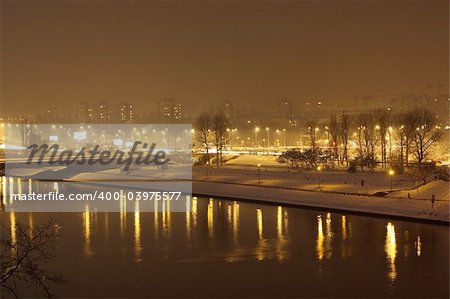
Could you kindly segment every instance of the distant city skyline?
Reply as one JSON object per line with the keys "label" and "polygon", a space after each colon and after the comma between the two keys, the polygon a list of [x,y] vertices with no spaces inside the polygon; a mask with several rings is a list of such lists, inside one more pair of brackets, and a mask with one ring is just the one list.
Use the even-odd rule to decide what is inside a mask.
{"label": "distant city skyline", "polygon": [[157,103],[165,98],[172,98],[181,103],[186,114],[196,114],[225,100],[229,100],[256,113],[269,114],[280,99],[288,99],[299,105],[307,101],[323,101],[328,105],[355,105],[355,100],[379,102],[381,97],[400,97],[408,95],[425,95],[448,94],[448,48],[449,30],[447,1],[349,1],[323,2],[302,1],[294,2],[219,2],[63,1],[1,1],[1,70],[0,109],[2,114],[42,113],[51,108],[57,113],[64,113],[77,102],[98,102],[104,100],[113,103],[124,101],[134,105],[137,111],[156,109]]}

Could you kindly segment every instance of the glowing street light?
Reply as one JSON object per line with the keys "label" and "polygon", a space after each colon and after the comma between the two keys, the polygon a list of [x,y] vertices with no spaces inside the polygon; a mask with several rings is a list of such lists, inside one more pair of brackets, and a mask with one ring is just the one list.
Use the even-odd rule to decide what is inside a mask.
{"label": "glowing street light", "polygon": [[258,166],[257,171],[258,183],[262,182],[261,181],[260,176],[261,176],[260,172],[261,170],[260,166],[261,168],[261,164],[257,164],[257,168]]}
{"label": "glowing street light", "polygon": [[[280,134],[280,130],[278,129],[276,129],[276,133],[277,135]],[[278,138],[277,141],[277,147],[279,145],[278,142]]]}
{"label": "glowing street light", "polygon": [[318,188],[320,191],[320,185],[321,179],[320,172],[322,169],[320,165],[316,168],[318,175]]}
{"label": "glowing street light", "polygon": [[390,177],[390,189],[392,193],[393,190],[393,177],[395,173],[393,169],[390,169],[388,172],[388,173]]}
{"label": "glowing street light", "polygon": [[258,137],[259,127],[255,127],[255,147],[259,146],[258,145],[258,139],[257,139]]}

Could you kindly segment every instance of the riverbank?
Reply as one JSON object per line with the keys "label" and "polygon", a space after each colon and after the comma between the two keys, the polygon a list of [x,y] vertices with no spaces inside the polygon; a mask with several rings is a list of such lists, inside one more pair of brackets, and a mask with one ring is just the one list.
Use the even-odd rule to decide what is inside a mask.
{"label": "riverbank", "polygon": [[[320,186],[311,182],[315,178],[313,173],[302,174],[271,172],[258,173],[256,169],[213,169],[206,173],[206,168],[200,167],[194,167],[192,183],[192,192],[194,196],[208,197],[247,201],[275,205],[282,205],[302,208],[321,209],[332,211],[357,214],[435,223],[450,225],[449,213],[450,201],[445,197],[447,193],[439,193],[442,197],[436,198],[434,205],[431,200],[417,197],[417,194],[421,195],[423,191],[442,189],[447,186],[446,182],[433,181],[419,187],[420,192],[415,191],[415,197],[408,198],[405,190],[400,189],[400,187],[410,188],[410,183],[402,179],[396,184],[397,189],[385,196],[375,196],[369,194],[378,193],[389,188],[389,181],[383,181],[381,177],[361,173],[357,177],[344,175],[348,184],[336,184],[337,180],[342,179],[339,174],[323,173],[326,178],[322,180]],[[141,181],[121,183],[119,179],[109,183],[117,187],[130,188],[146,188],[146,183]],[[115,175],[110,172],[96,172],[95,180],[112,179]],[[358,189],[357,182],[363,174],[373,183]],[[72,179],[72,181],[83,181],[87,179],[92,179],[91,175],[80,174]],[[129,176],[146,178],[143,172],[135,171]],[[308,184],[303,184],[305,176],[309,177],[304,181]],[[101,184],[108,184],[106,181]],[[351,192],[355,190],[360,192]]]}
{"label": "riverbank", "polygon": [[[235,200],[241,200],[278,205],[286,205],[300,207],[387,217],[446,224],[450,224],[449,209],[449,186],[447,182],[432,179],[424,184],[411,179],[405,175],[390,177],[381,172],[368,172],[350,173],[342,171],[315,171],[294,172],[285,170],[235,166],[218,168],[193,167],[192,180],[192,194],[199,196],[214,197]],[[65,180],[78,182],[89,181],[98,185],[112,185],[119,188],[127,188],[148,189],[148,184],[143,179],[148,179],[149,172],[155,174],[154,169],[139,168],[128,173],[128,181],[123,181],[123,173],[117,170],[109,170],[79,174]],[[162,179],[170,183],[168,178],[164,178],[164,173],[160,173]],[[190,176],[180,180],[190,180]],[[434,204],[431,199],[433,194],[435,199]]]}
{"label": "riverbank", "polygon": [[431,201],[397,198],[390,198],[360,195],[355,195],[334,193],[299,190],[283,187],[248,185],[244,184],[209,181],[193,181],[193,194],[197,196],[202,196],[264,203],[269,204],[293,206],[303,208],[324,209],[339,212],[348,212],[356,214],[375,216],[383,216],[391,218],[400,218],[400,219],[430,222],[444,224],[449,224],[449,201],[435,201],[433,208]]}
{"label": "riverbank", "polygon": [[[450,224],[449,209],[450,205],[449,196],[448,182],[431,180],[425,184],[412,180],[405,175],[396,176],[391,179],[382,172],[350,174],[346,172],[324,171],[320,173],[316,172],[288,172],[263,168],[235,167],[211,168],[208,173],[204,167],[194,167],[193,178],[193,194],[200,196],[217,197],[231,199],[295,206],[305,208],[312,208],[377,216],[381,216],[446,224]],[[431,194],[435,194],[435,203],[431,201]],[[387,194],[382,197],[375,194]]]}

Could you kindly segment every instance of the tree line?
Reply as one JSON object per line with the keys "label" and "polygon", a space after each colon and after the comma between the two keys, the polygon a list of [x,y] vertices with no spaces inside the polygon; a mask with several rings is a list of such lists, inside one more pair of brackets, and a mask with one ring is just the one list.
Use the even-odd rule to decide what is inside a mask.
{"label": "tree line", "polygon": [[[319,132],[319,125],[317,121],[310,121],[307,125],[307,132],[310,150],[304,151],[302,155],[294,154],[295,150],[284,152],[278,161],[293,164],[292,159],[299,159],[297,163],[313,166],[321,161],[336,162],[354,167],[359,166],[363,169],[367,167],[372,169],[376,167],[377,163],[381,163],[386,170],[388,166],[401,168],[409,166],[413,157],[419,166],[423,165],[427,160],[434,144],[442,138],[443,134],[434,114],[425,108],[419,107],[406,112],[394,113],[385,109],[378,109],[357,114],[351,114],[344,112],[330,115],[329,120],[325,123],[328,136],[328,147],[318,147]],[[350,142],[353,138],[357,144],[356,152],[350,157]],[[305,162],[305,158],[310,160]]]}
{"label": "tree line", "polygon": [[[331,114],[328,120],[324,122],[312,121],[307,122],[307,135],[309,143],[309,150],[291,149],[285,152],[278,158],[279,162],[296,166],[315,167],[320,164],[335,163],[348,166],[374,169],[380,162],[385,169],[395,167],[401,168],[410,166],[412,159],[420,166],[426,162],[433,147],[443,136],[441,129],[434,114],[426,108],[418,107],[408,111],[396,113],[386,109],[378,109],[356,114],[345,112]],[[206,154],[204,163],[211,161],[211,144],[216,148],[214,164],[220,166],[223,162],[223,150],[227,142],[229,121],[223,112],[219,109],[214,113],[203,112],[197,117],[195,125],[195,138],[204,145]],[[320,145],[320,128],[325,125],[328,143],[325,147]]]}
{"label": "tree line", "polygon": [[206,152],[206,159],[205,163],[209,164],[211,160],[210,151],[211,150],[210,145],[211,141],[213,143],[216,149],[216,156],[215,163],[218,168],[223,162],[223,149],[226,143],[226,138],[227,128],[229,125],[229,121],[225,114],[221,110],[217,110],[212,116],[210,113],[205,112],[201,113],[197,118],[195,126],[196,132],[196,138],[204,145]]}

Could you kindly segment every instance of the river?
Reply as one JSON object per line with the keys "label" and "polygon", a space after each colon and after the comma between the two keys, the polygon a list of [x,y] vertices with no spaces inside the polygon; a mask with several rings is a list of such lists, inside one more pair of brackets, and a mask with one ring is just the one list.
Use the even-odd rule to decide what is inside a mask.
{"label": "river", "polygon": [[69,284],[50,287],[60,297],[187,297],[250,297],[283,297],[287,296],[304,297],[416,297],[449,297],[449,227],[445,226],[342,214],[320,211],[206,198],[194,198],[191,213],[174,212],[96,213],[1,213],[2,221],[14,231],[14,224],[20,223],[34,227],[52,217],[57,225],[59,234],[55,256],[45,268],[63,275]]}

